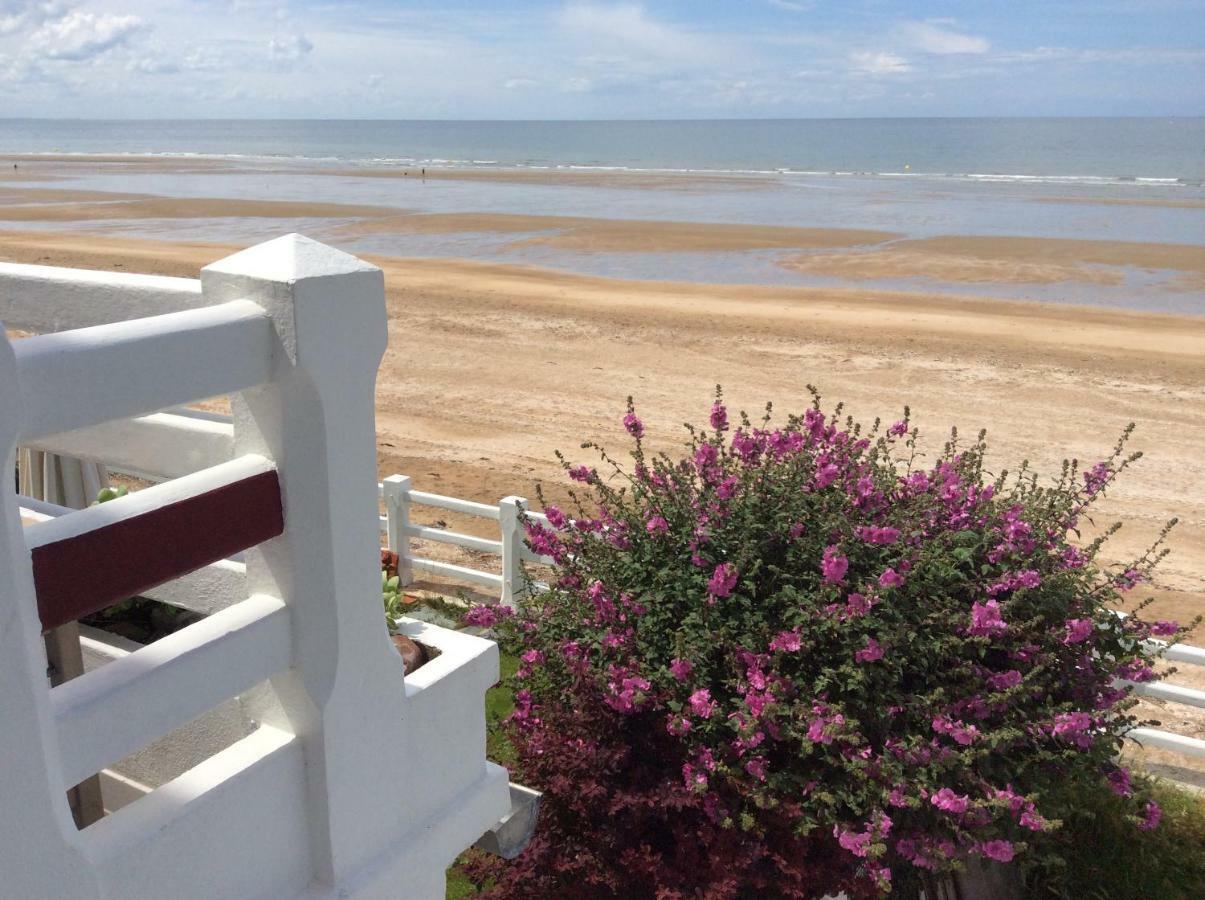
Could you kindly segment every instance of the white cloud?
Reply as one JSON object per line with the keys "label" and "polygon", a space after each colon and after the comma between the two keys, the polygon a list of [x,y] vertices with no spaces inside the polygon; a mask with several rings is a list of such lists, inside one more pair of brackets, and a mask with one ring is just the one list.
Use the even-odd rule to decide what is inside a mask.
{"label": "white cloud", "polygon": [[127,42],[133,35],[146,27],[142,19],[136,16],[103,14],[98,15],[76,10],[56,20],[45,23],[29,37],[29,46],[35,54],[49,59],[75,61],[89,60],[102,55],[110,50]]}
{"label": "white cloud", "polygon": [[57,0],[0,0],[0,35],[10,34],[36,27],[51,19],[60,17],[67,12],[66,4]]}
{"label": "white cloud", "polygon": [[985,38],[961,32],[934,22],[912,22],[904,25],[902,29],[905,38],[914,47],[924,52],[939,55],[972,54],[983,54],[989,50],[990,44]]}
{"label": "white cloud", "polygon": [[575,2],[563,8],[557,16],[558,23],[565,28],[591,40],[595,44],[601,43],[611,48],[624,48],[656,59],[700,62],[708,59],[710,42],[700,36],[649,17],[642,5],[630,3],[610,4]]}
{"label": "white cloud", "polygon": [[811,2],[800,2],[800,0],[766,0],[770,5],[787,11],[799,13],[809,11],[813,8],[814,4]]}
{"label": "white cloud", "polygon": [[271,39],[268,44],[270,58],[278,62],[297,62],[313,51],[313,44],[307,37],[301,34],[294,34]]}
{"label": "white cloud", "polygon": [[890,52],[872,52],[866,51],[851,53],[850,59],[856,69],[861,72],[875,75],[907,73],[913,68],[905,58]]}

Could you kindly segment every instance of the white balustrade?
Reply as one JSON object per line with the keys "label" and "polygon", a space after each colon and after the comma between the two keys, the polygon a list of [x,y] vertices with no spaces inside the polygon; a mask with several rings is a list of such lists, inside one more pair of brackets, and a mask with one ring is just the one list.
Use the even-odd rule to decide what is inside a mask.
{"label": "white balustrade", "polygon": [[[0,264],[0,320],[39,335],[14,341],[0,335],[0,455],[11,460],[16,444],[115,463],[114,469],[166,482],[90,509],[71,511],[16,496],[11,477],[0,486],[0,716],[0,863],[6,896],[80,898],[378,897],[407,884],[416,898],[438,895],[447,864],[511,809],[506,771],[486,761],[482,694],[497,678],[497,648],[489,641],[414,624],[440,655],[407,679],[382,622],[376,571],[374,381],[386,335],[382,273],[355,258],[293,234],[209,265],[198,281]],[[129,526],[181,503],[217,496],[247,474],[279,484],[285,530],[277,537],[146,592],[206,618],[52,689],[47,684],[31,552],[53,560],[60,547]],[[258,714],[255,732],[80,832],[67,812],[67,787],[244,691]],[[218,394],[231,394],[231,422],[173,408]],[[408,483],[392,509],[412,503]],[[482,547],[490,543],[462,534],[462,545]]]}

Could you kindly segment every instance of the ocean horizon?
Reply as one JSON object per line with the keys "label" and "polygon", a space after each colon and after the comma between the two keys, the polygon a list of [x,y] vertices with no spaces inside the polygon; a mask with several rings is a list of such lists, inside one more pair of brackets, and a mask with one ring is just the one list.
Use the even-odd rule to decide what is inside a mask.
{"label": "ocean horizon", "polygon": [[527,120],[230,119],[0,119],[0,154],[95,154],[185,156],[390,166],[614,170],[635,172],[865,176],[1034,181],[1109,186],[1175,186],[1198,188],[1205,184],[1205,117],[1083,118],[866,118],[810,119]]}

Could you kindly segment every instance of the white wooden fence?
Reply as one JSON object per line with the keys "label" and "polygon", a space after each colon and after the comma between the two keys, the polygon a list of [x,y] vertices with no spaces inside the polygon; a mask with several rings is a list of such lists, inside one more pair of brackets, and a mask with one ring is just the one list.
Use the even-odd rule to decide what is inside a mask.
{"label": "white wooden fence", "polygon": [[[528,578],[524,568],[525,564],[553,565],[553,559],[533,553],[526,545],[523,526],[523,518],[548,526],[548,519],[541,513],[528,511],[526,498],[506,496],[496,506],[413,490],[409,476],[391,475],[378,486],[386,512],[378,518],[389,549],[399,555],[399,579],[403,585],[412,583],[414,572],[422,572],[498,591],[502,605],[514,606],[516,599],[525,591],[546,589],[546,584]],[[489,539],[463,533],[414,524],[411,520],[412,506],[435,508],[499,523],[499,539]],[[411,538],[461,547],[499,557],[501,575],[415,555]]]}

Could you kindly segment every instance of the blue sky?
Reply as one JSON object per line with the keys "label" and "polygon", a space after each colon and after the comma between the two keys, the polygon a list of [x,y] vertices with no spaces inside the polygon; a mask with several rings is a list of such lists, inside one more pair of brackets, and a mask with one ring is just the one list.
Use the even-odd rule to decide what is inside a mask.
{"label": "blue sky", "polygon": [[880,0],[648,0],[641,2],[406,0],[352,0],[0,0],[0,116],[113,117],[647,118],[971,115],[1205,115],[1205,0],[979,0],[907,2]]}

